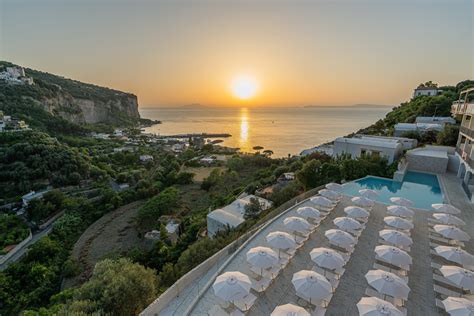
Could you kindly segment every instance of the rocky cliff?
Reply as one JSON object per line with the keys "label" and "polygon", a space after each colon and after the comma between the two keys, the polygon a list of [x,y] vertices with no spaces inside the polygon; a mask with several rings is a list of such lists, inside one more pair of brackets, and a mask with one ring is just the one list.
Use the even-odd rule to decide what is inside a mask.
{"label": "rocky cliff", "polygon": [[[128,125],[136,123],[140,118],[138,110],[138,101],[135,95],[70,79],[47,73],[25,68],[25,75],[34,79],[34,85],[11,84],[4,82],[0,82],[0,101],[4,101],[11,110],[11,105],[17,103],[19,108],[25,109],[25,105],[39,106],[47,112],[54,116],[60,117],[70,122],[81,125],[87,123],[103,123],[115,125]],[[16,66],[7,62],[0,62],[0,73],[6,66]]]}

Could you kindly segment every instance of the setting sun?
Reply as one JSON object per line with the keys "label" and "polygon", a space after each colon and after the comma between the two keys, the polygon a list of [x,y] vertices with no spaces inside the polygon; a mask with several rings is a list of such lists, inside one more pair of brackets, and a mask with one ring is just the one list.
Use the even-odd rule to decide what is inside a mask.
{"label": "setting sun", "polygon": [[244,100],[249,99],[256,95],[258,88],[258,84],[256,80],[252,77],[243,75],[235,78],[232,82],[231,87],[233,95],[238,98]]}

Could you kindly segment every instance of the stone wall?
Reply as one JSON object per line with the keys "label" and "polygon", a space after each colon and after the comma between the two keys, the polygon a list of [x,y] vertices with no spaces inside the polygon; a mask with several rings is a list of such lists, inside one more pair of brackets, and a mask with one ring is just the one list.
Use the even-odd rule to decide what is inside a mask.
{"label": "stone wall", "polygon": [[418,155],[407,155],[406,157],[408,164],[410,170],[425,172],[442,174],[446,172],[448,164],[448,158],[436,157],[429,157]]}

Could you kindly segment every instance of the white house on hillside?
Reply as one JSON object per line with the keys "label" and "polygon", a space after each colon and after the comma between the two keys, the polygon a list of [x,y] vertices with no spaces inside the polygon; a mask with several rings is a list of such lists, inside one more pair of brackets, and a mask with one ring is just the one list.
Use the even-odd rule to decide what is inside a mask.
{"label": "white house on hillside", "polygon": [[339,156],[344,154],[348,154],[353,158],[357,158],[365,154],[374,156],[377,155],[386,158],[390,164],[399,157],[403,152],[403,145],[398,139],[381,139],[373,137],[365,136],[363,137],[356,137],[352,138],[340,137],[335,140],[334,145],[334,156]]}
{"label": "white house on hillside", "polygon": [[421,117],[421,116],[416,118],[416,123],[420,123],[437,124],[443,125],[443,126],[447,124],[456,124],[456,120],[454,118],[450,117],[434,117],[436,116],[428,117]]}
{"label": "white house on hillside", "polygon": [[444,129],[444,125],[439,124],[421,123],[397,123],[394,127],[394,136],[400,136],[407,132],[413,132],[424,133],[430,131],[440,132]]}
{"label": "white house on hillside", "polygon": [[439,90],[438,89],[437,87],[426,87],[422,86],[424,87],[417,87],[414,91],[413,97],[422,96],[435,96],[437,95]]}
{"label": "white house on hillside", "polygon": [[244,217],[245,211],[245,206],[250,204],[251,199],[255,198],[259,203],[262,210],[268,209],[272,206],[272,202],[260,197],[253,195],[247,195],[247,196],[237,199],[230,204],[222,208],[214,210],[207,215],[207,227],[208,235],[211,239],[219,231],[223,231],[227,229],[237,228],[241,224],[245,221]]}

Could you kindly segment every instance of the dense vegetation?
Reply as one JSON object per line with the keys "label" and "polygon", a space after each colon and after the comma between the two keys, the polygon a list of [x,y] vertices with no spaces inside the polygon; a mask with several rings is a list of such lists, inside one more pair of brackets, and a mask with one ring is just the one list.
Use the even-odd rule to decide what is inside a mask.
{"label": "dense vegetation", "polygon": [[29,230],[27,226],[18,216],[14,215],[4,214],[0,214],[0,255],[4,254],[4,247],[17,244],[24,240],[29,234]]}

